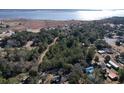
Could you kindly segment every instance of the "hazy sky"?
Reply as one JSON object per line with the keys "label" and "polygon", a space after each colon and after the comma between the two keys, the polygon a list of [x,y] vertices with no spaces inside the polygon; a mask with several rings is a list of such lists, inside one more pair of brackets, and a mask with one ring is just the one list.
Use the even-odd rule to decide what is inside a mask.
{"label": "hazy sky", "polygon": [[124,0],[0,0],[0,8],[20,8],[20,9],[24,8],[22,9],[27,8],[33,8],[31,9],[37,8],[42,9],[40,8],[45,9],[43,8],[47,9],[45,8],[50,9],[48,8],[57,9],[124,9]]}

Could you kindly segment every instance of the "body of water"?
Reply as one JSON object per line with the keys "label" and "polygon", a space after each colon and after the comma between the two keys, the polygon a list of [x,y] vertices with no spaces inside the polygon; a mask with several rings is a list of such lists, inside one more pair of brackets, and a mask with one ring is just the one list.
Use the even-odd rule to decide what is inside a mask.
{"label": "body of water", "polygon": [[0,19],[17,19],[21,18],[24,19],[33,19],[48,20],[96,20],[112,17],[124,17],[124,10],[96,10],[98,11],[94,10],[90,11],[92,10],[0,10]]}

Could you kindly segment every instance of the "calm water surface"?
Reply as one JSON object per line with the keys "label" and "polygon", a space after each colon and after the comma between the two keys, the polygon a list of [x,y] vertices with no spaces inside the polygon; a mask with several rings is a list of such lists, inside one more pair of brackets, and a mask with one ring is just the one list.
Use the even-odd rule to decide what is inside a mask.
{"label": "calm water surface", "polygon": [[114,10],[116,11],[111,10],[97,11],[85,11],[87,10],[83,11],[84,10],[80,11],[82,10],[73,11],[69,10],[71,11],[67,10],[69,11],[63,11],[65,10],[61,11],[57,10],[58,11],[52,10],[32,10],[34,11],[28,10],[25,11],[21,10],[0,10],[0,19],[16,19],[20,18],[29,19],[33,19],[48,20],[97,20],[101,19],[106,18],[117,16],[120,17],[124,17],[124,10]]}

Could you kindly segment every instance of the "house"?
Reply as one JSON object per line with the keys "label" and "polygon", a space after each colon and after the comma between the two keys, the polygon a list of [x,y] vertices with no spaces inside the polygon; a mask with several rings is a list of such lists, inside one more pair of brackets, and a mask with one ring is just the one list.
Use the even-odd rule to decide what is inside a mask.
{"label": "house", "polygon": [[117,74],[113,72],[109,72],[108,77],[112,80],[116,81],[118,78]]}
{"label": "house", "polygon": [[27,28],[26,31],[29,32],[37,33],[40,32],[40,29],[35,29]]}
{"label": "house", "polygon": [[1,38],[5,37],[9,37],[14,34],[16,33],[10,30],[8,30],[6,31],[1,34],[0,35]]}
{"label": "house", "polygon": [[88,67],[85,69],[85,70],[87,74],[92,74],[94,70],[94,67],[92,66]]}

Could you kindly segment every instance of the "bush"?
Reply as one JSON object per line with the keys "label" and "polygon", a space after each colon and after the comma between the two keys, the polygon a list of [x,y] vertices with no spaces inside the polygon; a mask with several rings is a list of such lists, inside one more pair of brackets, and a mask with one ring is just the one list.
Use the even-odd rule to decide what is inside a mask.
{"label": "bush", "polygon": [[18,84],[19,82],[16,77],[14,78],[9,78],[7,81],[8,84]]}
{"label": "bush", "polygon": [[6,84],[7,82],[7,80],[5,78],[1,77],[0,78],[0,84]]}
{"label": "bush", "polygon": [[34,66],[34,68],[33,66],[29,72],[29,75],[33,77],[36,76],[37,76],[38,72],[38,68]]}

